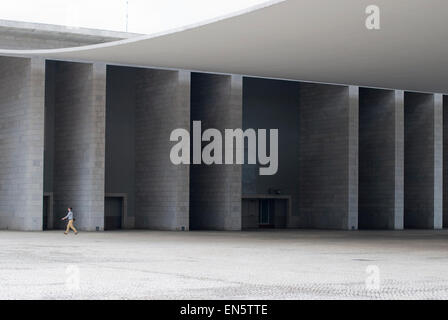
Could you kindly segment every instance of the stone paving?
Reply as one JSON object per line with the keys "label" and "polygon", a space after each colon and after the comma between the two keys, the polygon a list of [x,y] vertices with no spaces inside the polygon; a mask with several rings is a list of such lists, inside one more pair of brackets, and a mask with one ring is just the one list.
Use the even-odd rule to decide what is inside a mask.
{"label": "stone paving", "polygon": [[448,299],[448,231],[358,231],[353,232],[331,231],[289,230],[284,231],[228,232],[174,232],[140,231],[98,232],[65,235],[60,231],[36,232],[0,231],[0,299]]}

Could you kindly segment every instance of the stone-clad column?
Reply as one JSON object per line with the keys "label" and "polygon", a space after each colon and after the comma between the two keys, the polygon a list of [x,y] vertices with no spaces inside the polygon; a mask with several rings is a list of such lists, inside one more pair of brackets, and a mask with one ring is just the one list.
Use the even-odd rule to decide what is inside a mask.
{"label": "stone-clad column", "polygon": [[395,202],[394,229],[404,229],[404,90],[395,90],[395,163]]}
{"label": "stone-clad column", "polygon": [[[215,164],[211,165],[199,164],[192,164],[190,174],[190,223],[192,229],[221,230],[241,230],[241,210],[242,166],[238,164]],[[191,117],[192,121],[201,121],[203,131],[209,128],[219,129],[224,138],[224,129],[242,129],[242,76],[193,73],[192,78]]]}
{"label": "stone-clad column", "polygon": [[444,161],[443,166],[443,227],[448,229],[448,97],[444,95],[443,100],[443,157]]}
{"label": "stone-clad column", "polygon": [[346,229],[353,230],[357,229],[359,224],[358,219],[358,210],[359,206],[358,199],[359,195],[358,191],[359,187],[359,112],[359,87],[355,86],[349,86],[348,89],[349,100],[348,104],[348,147],[349,151],[348,158],[348,211],[347,224]]}
{"label": "stone-clad column", "polygon": [[434,206],[433,225],[435,229],[443,229],[443,95],[439,94],[434,94],[434,164]]}
{"label": "stone-clad column", "polygon": [[404,138],[403,91],[360,88],[360,122],[359,135],[360,139],[359,170],[359,229],[403,229],[403,148]]}
{"label": "stone-clad column", "polygon": [[42,213],[43,185],[44,115],[45,61],[39,58],[23,58],[1,57],[0,62],[0,229],[24,230],[29,231],[42,230],[43,217]]}
{"label": "stone-clad column", "polygon": [[67,207],[73,207],[76,220],[76,226],[81,230],[104,230],[104,181],[105,159],[105,116],[106,68],[105,64],[76,63],[68,62],[57,62],[55,67],[54,106],[54,119],[55,123],[54,134],[55,147],[54,158],[54,212],[56,227],[64,226],[59,220],[65,213]]}
{"label": "stone-clad column", "polygon": [[189,130],[190,114],[190,72],[146,69],[138,69],[136,92],[136,126],[135,130],[136,162],[136,201],[135,228],[167,230],[189,230],[189,165],[174,165],[170,159],[170,149],[176,143],[170,143],[170,135],[173,130],[180,128]]}
{"label": "stone-clad column", "polygon": [[406,92],[404,100],[405,115],[404,188],[404,207],[405,215],[404,222],[405,228],[413,228],[436,229],[442,228],[443,182],[443,108],[441,95]]}
{"label": "stone-clad column", "polygon": [[358,123],[359,92],[358,87],[352,87],[306,83],[302,83],[300,87],[299,130],[299,178],[298,182],[300,186],[299,207],[300,223],[302,227],[350,230],[358,228]]}

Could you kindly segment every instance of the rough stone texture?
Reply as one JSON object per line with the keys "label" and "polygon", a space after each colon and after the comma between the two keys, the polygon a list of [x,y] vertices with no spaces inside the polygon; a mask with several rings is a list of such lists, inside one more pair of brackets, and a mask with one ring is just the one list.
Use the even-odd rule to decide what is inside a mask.
{"label": "rough stone texture", "polygon": [[[64,300],[93,299],[140,299],[144,300],[165,299],[269,300],[274,299],[385,299],[389,300],[402,299],[448,299],[448,270],[446,257],[448,236],[448,230],[362,231],[358,232],[297,230],[252,232],[186,232],[130,231],[71,234],[64,239],[60,231],[38,232],[0,231],[0,299],[60,299]],[[179,316],[179,308],[170,308],[164,315],[164,319],[207,319],[207,317]],[[378,280],[378,287],[368,288],[367,284],[375,284],[374,279]],[[209,319],[221,318],[219,312]],[[264,317],[244,317],[240,319],[262,318]],[[79,287],[75,280],[79,274]]]}
{"label": "rough stone texture", "polygon": [[395,229],[404,229],[404,91],[400,90],[395,90],[395,175],[396,179],[395,184],[395,209],[397,210],[395,216]]}
{"label": "rough stone texture", "polygon": [[135,226],[138,228],[168,230],[189,230],[189,165],[175,165],[170,162],[170,151],[175,142],[170,143],[170,134],[174,129],[181,128],[189,130],[190,112],[190,72],[182,71],[175,71],[140,69],[137,76],[136,93],[136,199]]}
{"label": "rough stone texture", "polygon": [[443,131],[443,108],[441,95],[406,92],[404,97],[405,115],[405,134],[404,179],[404,205],[405,217],[404,222],[405,228],[420,228],[437,229],[442,227],[443,211],[442,213],[443,197],[442,193],[443,183],[442,179],[443,173]]}
{"label": "rough stone texture", "polygon": [[359,87],[355,86],[348,86],[348,120],[348,183],[348,206],[347,219],[348,229],[354,230],[358,228],[358,208],[359,200],[358,202],[359,192]]}
{"label": "rough stone texture", "polygon": [[404,141],[403,104],[403,92],[400,91],[360,88],[359,157],[359,229],[403,229],[403,145]]}
{"label": "rough stone texture", "polygon": [[10,229],[31,231],[36,230],[42,230],[43,168],[44,129],[44,99],[45,63],[43,59],[33,58],[34,59],[0,57],[0,229]]}
{"label": "rough stone texture", "polygon": [[63,223],[58,219],[66,214],[66,207],[73,207],[76,220],[76,226],[81,230],[102,230],[104,226],[104,197],[105,143],[105,107],[106,85],[106,66],[102,64],[91,64],[64,62],[58,62],[56,66],[54,100],[55,105],[54,166],[54,212],[56,227],[62,227]]}
{"label": "rough stone texture", "polygon": [[[445,112],[442,95],[368,89],[361,89],[361,112],[359,116],[359,89],[355,87],[300,83],[298,87],[297,118],[297,135],[293,140],[292,163],[297,156],[297,180],[292,169],[289,178],[298,183],[291,187],[291,193],[297,192],[297,211],[293,200],[293,220],[290,225],[311,228],[358,229],[358,187],[360,209],[359,227],[396,229],[407,228],[443,228],[443,203],[448,208],[448,169],[443,168],[444,151],[443,120]],[[103,229],[105,181],[105,127],[106,65],[98,63],[47,62],[47,69],[43,59],[12,58],[2,57],[0,61],[0,219],[1,229],[38,230],[42,228],[42,192],[54,192],[56,227],[64,226],[58,220],[69,206],[74,207],[78,227],[82,230]],[[119,110],[126,115],[128,128],[136,127],[120,144],[128,148],[124,162],[130,165],[119,174],[134,173],[135,180],[127,175],[130,193],[136,192],[136,227],[167,230],[196,229],[241,230],[242,165],[187,165],[174,166],[169,159],[170,148],[169,135],[176,128],[190,129],[190,120],[202,120],[202,130],[209,128],[224,129],[244,128],[242,121],[242,77],[196,73],[192,77],[190,98],[190,72],[130,68],[134,74],[128,97],[110,96],[121,107],[129,103],[135,110],[135,117],[126,113],[126,107]],[[267,177],[261,189],[263,194],[277,177]],[[118,178],[108,191],[117,193],[122,178]],[[268,101],[270,92],[261,101],[274,104],[278,101]],[[47,106],[44,119],[44,83]],[[120,124],[121,117],[118,112],[113,123]],[[251,184],[249,193],[260,193]],[[358,118],[362,123],[358,142]],[[124,138],[117,127],[115,137]],[[358,147],[360,155],[358,186]],[[135,150],[135,162],[129,153]],[[284,156],[280,155],[280,171]],[[121,152],[116,148],[114,158]],[[45,121],[45,149],[43,129]],[[118,165],[110,170],[121,170]],[[119,83],[114,90],[121,91]],[[445,227],[448,219],[445,212]]]}
{"label": "rough stone texture", "polygon": [[[190,229],[227,230],[241,230],[241,211],[242,169],[241,165],[218,165],[192,164],[190,174]],[[192,73],[191,121],[202,121],[202,132],[211,127],[217,129],[224,135],[224,130],[242,128],[242,76]]]}
{"label": "rough stone texture", "polygon": [[443,227],[448,229],[448,97],[444,95],[443,100]]}
{"label": "rough stone texture", "polygon": [[439,229],[443,228],[443,95],[439,94],[434,94],[434,165],[434,226],[435,229]]}
{"label": "rough stone texture", "polygon": [[358,212],[357,208],[358,182],[358,87],[352,87],[302,83],[300,89],[300,101],[299,124],[300,135],[299,144],[299,182],[300,186],[299,195],[299,226],[309,228],[342,229],[358,229]]}

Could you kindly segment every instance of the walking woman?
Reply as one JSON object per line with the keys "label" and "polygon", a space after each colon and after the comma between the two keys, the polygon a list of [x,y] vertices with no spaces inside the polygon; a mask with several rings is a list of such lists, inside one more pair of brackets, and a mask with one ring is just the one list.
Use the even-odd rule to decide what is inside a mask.
{"label": "walking woman", "polygon": [[72,208],[68,208],[68,212],[66,216],[60,220],[68,220],[66,231],[65,230],[64,234],[67,235],[71,228],[74,232],[76,236],[78,233],[76,229],[73,224],[75,219],[73,217],[73,213]]}

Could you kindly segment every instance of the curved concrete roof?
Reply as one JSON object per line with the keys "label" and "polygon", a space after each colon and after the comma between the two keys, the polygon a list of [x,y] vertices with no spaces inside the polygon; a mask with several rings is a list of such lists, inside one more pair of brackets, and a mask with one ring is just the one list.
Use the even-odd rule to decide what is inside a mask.
{"label": "curved concrete roof", "polygon": [[[101,61],[117,64],[186,69],[209,72],[230,73],[264,77],[356,85],[444,93],[448,93],[448,2],[444,0],[337,0],[282,0],[267,2],[240,12],[199,24],[157,34],[102,44],[66,49],[28,51],[0,50],[0,54],[37,55],[49,58],[85,61]],[[368,30],[365,26],[365,8],[374,2],[381,10],[381,30]]]}

